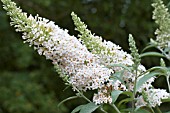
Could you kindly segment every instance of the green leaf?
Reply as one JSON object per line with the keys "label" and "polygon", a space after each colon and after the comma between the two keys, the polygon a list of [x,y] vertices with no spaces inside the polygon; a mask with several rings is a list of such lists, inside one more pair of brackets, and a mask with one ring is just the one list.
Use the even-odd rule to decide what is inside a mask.
{"label": "green leaf", "polygon": [[160,70],[165,73],[167,73],[167,68],[165,67],[160,66],[157,66],[153,67],[147,70],[147,72],[151,71],[149,72],[156,70],[158,70],[156,71]]}
{"label": "green leaf", "polygon": [[164,99],[160,100],[164,103],[165,102],[170,102],[170,97],[166,99]]}
{"label": "green leaf", "polygon": [[[118,107],[120,107],[121,104],[129,102],[133,100],[133,93],[129,91],[124,91],[124,92],[120,93],[129,96],[129,97],[122,100],[118,103]],[[130,97],[130,98],[129,98]]]}
{"label": "green leaf", "polygon": [[135,110],[135,113],[152,113],[144,109],[139,108],[136,112]]}
{"label": "green leaf", "polygon": [[128,113],[132,111],[132,108],[125,108],[127,109],[123,109],[119,110],[122,112],[120,113]]}
{"label": "green leaf", "polygon": [[82,109],[81,108],[80,113],[91,113],[96,110],[99,106],[93,103],[89,103],[85,105],[84,105]]}
{"label": "green leaf", "polygon": [[122,100],[118,103],[118,107],[120,107],[121,104],[129,102],[133,100],[133,98],[126,98]]}
{"label": "green leaf", "polygon": [[140,54],[141,59],[142,57],[151,56],[164,57],[166,57],[160,53],[156,52],[148,52]]}
{"label": "green leaf", "polygon": [[73,110],[71,113],[75,113],[79,111],[83,108],[84,105],[80,105],[78,106],[74,109]]}
{"label": "green leaf", "polygon": [[111,92],[112,99],[112,103],[113,103],[117,100],[118,96],[124,91],[117,90],[115,90]]}
{"label": "green leaf", "polygon": [[99,106],[94,103],[87,103],[89,104],[81,105],[79,106],[74,109],[71,113],[75,113],[79,111],[81,111],[78,113],[91,113],[96,110]]}
{"label": "green leaf", "polygon": [[136,84],[136,91],[148,80],[152,77],[157,75],[161,75],[163,73],[157,72],[152,72],[150,73],[145,75],[138,80]]}
{"label": "green leaf", "polygon": [[133,97],[133,93],[129,91],[125,91],[121,94],[124,94],[128,96]]}
{"label": "green leaf", "polygon": [[148,49],[150,48],[157,47],[153,44],[151,44],[147,46],[142,50],[142,53]]}

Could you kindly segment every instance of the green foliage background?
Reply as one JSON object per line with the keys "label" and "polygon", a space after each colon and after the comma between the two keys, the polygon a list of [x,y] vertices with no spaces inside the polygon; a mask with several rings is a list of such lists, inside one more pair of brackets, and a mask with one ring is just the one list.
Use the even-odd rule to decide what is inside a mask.
{"label": "green foliage background", "polygon": [[[16,33],[13,28],[9,26],[9,18],[4,10],[0,7],[0,109],[0,113],[68,113],[77,105],[84,103],[84,101],[79,99],[67,102],[58,109],[57,104],[64,99],[74,94],[70,88],[66,89],[66,91],[63,91],[66,86],[58,76],[53,67],[50,61],[46,60],[45,57],[40,56],[33,49],[28,47],[28,44],[23,44],[20,33]],[[56,22],[60,27],[68,29],[70,34],[77,36],[77,32],[74,30],[74,26],[70,15],[73,10],[88,26],[95,34],[103,36],[106,40],[110,40],[119,45],[123,47],[124,50],[129,51],[128,48],[127,38],[129,33],[133,34],[137,43],[139,51],[148,43],[150,38],[154,38],[154,32],[157,26],[152,19],[152,13],[151,0],[14,0],[23,10],[29,13],[34,15],[38,14],[43,17],[48,18]],[[146,58],[141,62],[147,67],[160,64],[157,58]],[[166,88],[163,83],[164,79],[160,78],[156,83],[161,87]],[[168,0],[166,0],[164,4],[168,4]],[[0,2],[0,6],[3,4]]]}

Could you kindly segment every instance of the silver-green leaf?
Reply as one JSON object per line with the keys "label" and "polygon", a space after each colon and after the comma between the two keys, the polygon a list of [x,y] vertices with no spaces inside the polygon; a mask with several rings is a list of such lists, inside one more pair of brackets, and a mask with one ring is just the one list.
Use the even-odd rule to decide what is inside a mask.
{"label": "silver-green leaf", "polygon": [[117,100],[118,96],[124,91],[117,90],[115,90],[111,92],[112,99],[112,103],[113,103]]}
{"label": "silver-green leaf", "polygon": [[156,76],[157,75],[161,75],[161,73],[159,72],[152,72],[150,73],[149,73],[140,78],[136,84],[136,92],[146,81],[147,83],[147,79],[148,80],[152,77]]}
{"label": "silver-green leaf", "polygon": [[96,103],[87,103],[89,104],[81,105],[79,106],[74,109],[71,113],[75,113],[79,111],[81,111],[78,113],[91,113],[96,110],[99,106],[99,105],[94,104]]}

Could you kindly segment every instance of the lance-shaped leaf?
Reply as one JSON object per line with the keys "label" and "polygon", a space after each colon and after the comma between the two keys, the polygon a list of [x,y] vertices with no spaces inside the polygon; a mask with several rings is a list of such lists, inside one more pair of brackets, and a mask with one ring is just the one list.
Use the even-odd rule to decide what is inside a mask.
{"label": "lance-shaped leaf", "polygon": [[81,111],[78,113],[91,113],[96,110],[99,106],[99,105],[94,104],[96,103],[87,103],[89,104],[81,105],[79,106],[74,109],[71,113],[75,113],[79,111]]}
{"label": "lance-shaped leaf", "polygon": [[136,84],[136,91],[146,82],[152,77],[156,76],[157,75],[161,75],[163,73],[157,72],[152,72],[150,73],[149,73],[140,78],[139,79]]}
{"label": "lance-shaped leaf", "polygon": [[116,101],[119,96],[123,91],[117,90],[115,90],[111,92],[112,99],[112,103],[114,103]]}
{"label": "lance-shaped leaf", "polygon": [[148,52],[140,54],[141,59],[142,57],[151,56],[164,57],[166,57],[162,54],[157,52]]}

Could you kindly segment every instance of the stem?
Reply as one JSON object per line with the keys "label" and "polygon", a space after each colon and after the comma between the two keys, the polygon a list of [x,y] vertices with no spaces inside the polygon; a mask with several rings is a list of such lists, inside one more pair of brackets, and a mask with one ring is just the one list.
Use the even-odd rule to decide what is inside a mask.
{"label": "stem", "polygon": [[115,104],[110,104],[116,111],[117,113],[121,113],[117,107],[116,108]]}
{"label": "stem", "polygon": [[74,96],[70,97],[62,101],[58,104],[58,107],[60,107],[60,105],[69,100],[76,99],[74,98],[79,98],[79,96]]}
{"label": "stem", "polygon": [[158,106],[155,107],[155,108],[157,112],[158,113],[162,113]]}
{"label": "stem", "polygon": [[152,112],[153,113],[155,113],[152,107],[149,107]]}
{"label": "stem", "polygon": [[91,101],[86,97],[75,87],[74,86],[75,89],[81,96],[82,97],[89,102],[92,103],[92,101]]}
{"label": "stem", "polygon": [[133,94],[132,107],[132,113],[134,113],[135,105],[135,101],[136,89],[137,76],[137,66],[135,72],[135,76],[134,87]]}
{"label": "stem", "polygon": [[169,94],[170,92],[170,84],[169,79],[170,75],[167,75],[166,78],[168,86]]}

